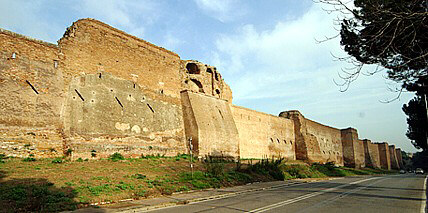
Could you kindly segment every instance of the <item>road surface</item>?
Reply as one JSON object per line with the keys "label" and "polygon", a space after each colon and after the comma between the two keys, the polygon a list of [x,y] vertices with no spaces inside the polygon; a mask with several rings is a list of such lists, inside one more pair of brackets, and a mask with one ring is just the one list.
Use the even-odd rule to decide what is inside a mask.
{"label": "road surface", "polygon": [[263,212],[329,212],[362,212],[366,213],[373,212],[425,212],[426,208],[426,175],[404,174],[399,175],[360,177],[347,178],[318,182],[298,184],[260,191],[241,194],[221,199],[198,202],[177,206],[154,210],[149,212],[163,212],[167,213],[190,212],[252,212],[256,213]]}

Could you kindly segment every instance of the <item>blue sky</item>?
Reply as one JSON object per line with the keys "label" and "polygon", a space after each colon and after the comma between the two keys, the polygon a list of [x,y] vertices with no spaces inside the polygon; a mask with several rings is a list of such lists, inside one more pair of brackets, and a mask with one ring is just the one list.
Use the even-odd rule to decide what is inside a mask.
{"label": "blue sky", "polygon": [[80,18],[95,18],[121,30],[178,53],[182,59],[194,59],[217,67],[233,90],[234,104],[276,115],[282,111],[296,109],[302,112],[305,117],[323,124],[339,128],[353,127],[358,129],[360,138],[367,138],[377,142],[386,141],[410,152],[416,151],[404,134],[407,129],[406,118],[401,109],[402,105],[414,96],[410,93],[402,94],[399,100],[388,103],[381,102],[396,97],[397,93],[390,92],[387,88],[396,86],[384,78],[385,72],[370,76],[361,75],[346,92],[340,92],[340,88],[334,84],[333,79],[340,80],[338,74],[347,64],[337,61],[330,55],[346,56],[339,44],[339,38],[321,43],[315,42],[327,36],[333,36],[337,34],[333,20],[336,16],[321,10],[322,5],[315,4],[310,0],[271,0],[267,1],[229,0],[107,0],[71,0],[67,1],[45,0],[0,0],[0,27],[35,38],[54,43],[61,38],[67,27]]}

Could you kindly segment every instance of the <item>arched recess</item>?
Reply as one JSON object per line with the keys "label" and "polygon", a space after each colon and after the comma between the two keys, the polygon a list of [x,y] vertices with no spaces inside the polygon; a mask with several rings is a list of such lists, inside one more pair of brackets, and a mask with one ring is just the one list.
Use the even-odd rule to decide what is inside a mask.
{"label": "arched recess", "polygon": [[191,90],[196,91],[203,93],[204,93],[203,86],[198,80],[194,79],[190,79],[191,81],[190,80],[189,85],[191,89]]}
{"label": "arched recess", "polygon": [[200,74],[200,70],[197,64],[193,63],[188,63],[186,66],[187,71],[191,74]]}

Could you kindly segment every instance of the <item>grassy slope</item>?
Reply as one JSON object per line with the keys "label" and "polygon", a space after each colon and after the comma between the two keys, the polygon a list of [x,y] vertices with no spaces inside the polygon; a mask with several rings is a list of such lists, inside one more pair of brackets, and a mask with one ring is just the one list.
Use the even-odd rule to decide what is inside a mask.
{"label": "grassy slope", "polygon": [[93,161],[72,162],[66,161],[47,159],[26,162],[21,159],[7,159],[0,163],[0,205],[11,211],[55,211],[71,209],[90,203],[110,202],[125,199],[139,199],[150,196],[190,190],[237,185],[255,181],[282,180],[286,179],[299,178],[360,175],[384,173],[386,171],[371,169],[359,170],[341,167],[337,168],[327,164],[323,165],[317,164],[310,166],[303,164],[285,164],[281,162],[261,162],[252,166],[245,166],[239,167],[234,163],[215,162],[207,163],[195,162],[193,177],[190,172],[188,156],[183,155],[170,158],[163,158],[151,157],[143,159],[124,159],[118,158]]}

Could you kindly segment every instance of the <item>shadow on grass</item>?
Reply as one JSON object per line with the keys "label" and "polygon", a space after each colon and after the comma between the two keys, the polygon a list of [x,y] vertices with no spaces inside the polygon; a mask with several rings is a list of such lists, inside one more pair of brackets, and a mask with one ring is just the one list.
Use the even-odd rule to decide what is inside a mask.
{"label": "shadow on grass", "polygon": [[3,171],[0,170],[0,212],[55,212],[67,210],[72,210],[76,209],[78,203],[73,200],[76,196],[76,191],[69,187],[63,187],[59,188],[54,186],[54,184],[44,179],[34,178],[12,179],[5,179],[7,174]]}

